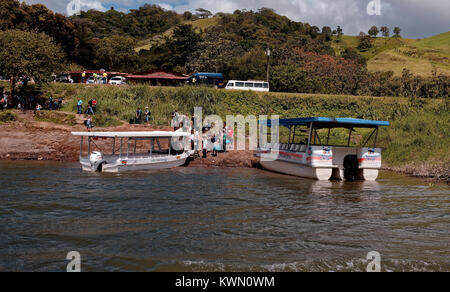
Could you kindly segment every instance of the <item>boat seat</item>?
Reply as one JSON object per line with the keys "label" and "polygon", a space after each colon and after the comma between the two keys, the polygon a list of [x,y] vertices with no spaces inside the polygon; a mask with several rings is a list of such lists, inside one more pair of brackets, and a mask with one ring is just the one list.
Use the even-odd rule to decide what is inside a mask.
{"label": "boat seat", "polygon": [[301,145],[300,148],[300,152],[306,152],[307,146],[308,145]]}
{"label": "boat seat", "polygon": [[296,146],[294,143],[292,146],[291,144],[290,151],[295,151],[296,150]]}

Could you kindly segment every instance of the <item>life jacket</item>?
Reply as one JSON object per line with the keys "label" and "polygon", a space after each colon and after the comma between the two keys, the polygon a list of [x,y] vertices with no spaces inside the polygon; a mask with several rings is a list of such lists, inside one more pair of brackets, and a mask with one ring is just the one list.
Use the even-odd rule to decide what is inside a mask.
{"label": "life jacket", "polygon": [[94,108],[97,104],[97,101],[95,100],[92,101],[92,105]]}

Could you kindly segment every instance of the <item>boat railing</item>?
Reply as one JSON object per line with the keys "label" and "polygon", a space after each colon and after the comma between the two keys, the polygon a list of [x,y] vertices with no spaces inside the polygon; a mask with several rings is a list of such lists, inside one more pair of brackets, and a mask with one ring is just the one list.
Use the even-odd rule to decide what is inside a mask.
{"label": "boat railing", "polygon": [[300,152],[306,152],[307,148],[307,145],[303,144],[299,144],[279,143],[267,143],[263,145],[262,149],[268,149],[280,151]]}

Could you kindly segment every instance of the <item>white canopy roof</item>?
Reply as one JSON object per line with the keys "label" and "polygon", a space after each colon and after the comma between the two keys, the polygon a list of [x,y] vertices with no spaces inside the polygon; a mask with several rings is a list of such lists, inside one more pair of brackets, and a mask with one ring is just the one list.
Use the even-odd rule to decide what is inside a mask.
{"label": "white canopy roof", "polygon": [[180,137],[186,137],[190,136],[190,133],[184,132],[169,132],[156,131],[152,132],[72,132],[72,136],[90,137],[109,138],[159,138]]}

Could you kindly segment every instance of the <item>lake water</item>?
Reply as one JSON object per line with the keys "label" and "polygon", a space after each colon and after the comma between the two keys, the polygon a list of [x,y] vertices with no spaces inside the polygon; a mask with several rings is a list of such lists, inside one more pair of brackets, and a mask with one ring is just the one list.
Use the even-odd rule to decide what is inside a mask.
{"label": "lake water", "polygon": [[68,262],[65,258],[68,252],[77,251],[81,254],[83,271],[365,271],[368,263],[365,256],[372,251],[380,252],[382,271],[450,271],[450,187],[443,185],[434,186],[427,182],[391,173],[383,173],[378,182],[319,182],[275,174],[259,170],[182,168],[170,171],[113,175],[82,173],[77,164],[64,164],[29,162],[0,163],[0,271],[65,271]]}

